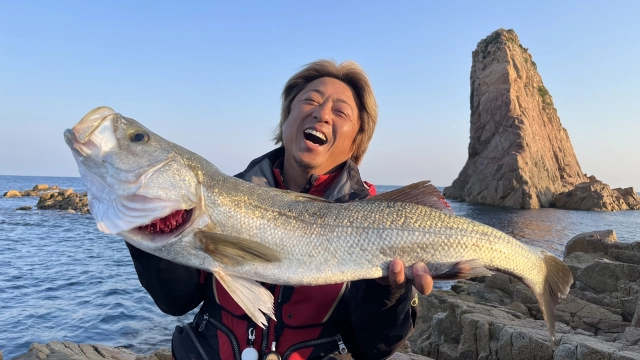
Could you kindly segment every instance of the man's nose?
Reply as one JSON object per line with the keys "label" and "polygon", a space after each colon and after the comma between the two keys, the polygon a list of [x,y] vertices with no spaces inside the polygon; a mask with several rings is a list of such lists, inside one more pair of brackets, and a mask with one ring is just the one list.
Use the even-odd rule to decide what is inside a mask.
{"label": "man's nose", "polygon": [[332,108],[330,102],[326,101],[316,107],[315,111],[314,116],[322,122],[326,123],[330,123],[332,120]]}

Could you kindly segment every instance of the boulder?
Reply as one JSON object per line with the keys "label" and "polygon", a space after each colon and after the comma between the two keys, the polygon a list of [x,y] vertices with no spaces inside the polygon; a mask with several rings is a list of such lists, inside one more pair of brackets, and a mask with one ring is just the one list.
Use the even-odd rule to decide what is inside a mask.
{"label": "boulder", "polygon": [[565,258],[575,252],[590,253],[600,253],[604,254],[608,252],[610,245],[618,242],[615,231],[611,230],[603,230],[599,231],[587,232],[576,235],[566,243],[564,254]]}
{"label": "boulder", "polygon": [[9,190],[9,191],[4,193],[4,197],[20,197],[23,195],[17,190]]}

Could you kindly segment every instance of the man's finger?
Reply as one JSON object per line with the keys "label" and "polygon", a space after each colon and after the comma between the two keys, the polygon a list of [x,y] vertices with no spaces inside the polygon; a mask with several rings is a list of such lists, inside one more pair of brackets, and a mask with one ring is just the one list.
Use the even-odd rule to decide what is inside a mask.
{"label": "man's finger", "polygon": [[390,262],[389,267],[389,281],[390,285],[396,289],[404,288],[405,278],[404,269],[404,265],[402,261],[398,259],[395,259]]}
{"label": "man's finger", "polygon": [[424,295],[428,294],[432,291],[433,285],[433,280],[427,267],[424,263],[420,262],[413,265],[412,271],[414,278],[414,286],[418,292]]}

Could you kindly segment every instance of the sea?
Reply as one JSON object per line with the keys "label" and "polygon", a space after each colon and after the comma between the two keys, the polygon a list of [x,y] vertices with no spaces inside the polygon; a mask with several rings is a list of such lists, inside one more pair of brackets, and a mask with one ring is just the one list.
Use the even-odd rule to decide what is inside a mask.
{"label": "sea", "polygon": [[[7,198],[1,197],[6,191],[31,189],[37,184],[57,185],[62,188],[72,188],[76,191],[85,191],[85,186],[80,178],[59,177],[0,176],[0,347],[5,359],[11,359],[27,351],[32,342],[67,341],[125,347],[137,353],[146,354],[163,347],[169,348],[174,326],[191,321],[195,311],[179,317],[167,315],[161,312],[139,282],[126,246],[120,237],[100,233],[92,216],[53,210],[36,210],[37,197]],[[451,206],[456,214],[494,227],[525,243],[543,248],[561,257],[567,240],[582,232],[609,229],[614,229],[620,242],[639,241],[640,211],[604,212],[593,212],[550,209],[525,210],[452,202]],[[379,192],[389,191],[400,186],[377,186]],[[19,211],[15,209],[27,205],[34,206],[33,210]],[[443,283],[436,286],[445,289],[451,283]]]}

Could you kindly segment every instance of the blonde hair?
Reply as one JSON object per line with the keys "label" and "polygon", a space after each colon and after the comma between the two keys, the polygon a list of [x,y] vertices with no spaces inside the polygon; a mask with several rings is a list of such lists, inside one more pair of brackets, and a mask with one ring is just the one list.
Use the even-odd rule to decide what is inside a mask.
{"label": "blonde hair", "polygon": [[304,66],[302,70],[293,75],[286,83],[282,92],[281,120],[275,131],[273,139],[277,145],[282,143],[282,134],[283,126],[291,111],[291,105],[296,96],[311,82],[320,78],[327,77],[333,78],[343,82],[353,90],[360,120],[360,126],[353,142],[351,159],[357,166],[361,162],[371,140],[377,123],[378,109],[374,94],[368,78],[364,71],[356,62],[348,61],[338,64],[334,61],[325,59],[315,61]]}

